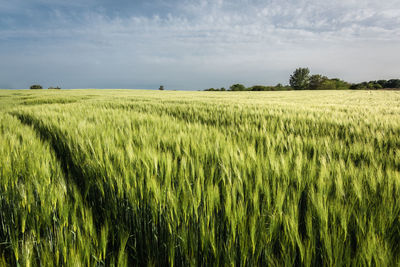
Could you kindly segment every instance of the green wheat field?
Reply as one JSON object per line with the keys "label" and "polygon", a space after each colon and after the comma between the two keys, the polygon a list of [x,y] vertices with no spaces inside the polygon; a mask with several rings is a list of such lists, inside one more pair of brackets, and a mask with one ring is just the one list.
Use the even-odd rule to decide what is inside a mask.
{"label": "green wheat field", "polygon": [[394,91],[195,92],[120,90],[0,90],[0,266],[317,266],[400,266],[400,91]]}

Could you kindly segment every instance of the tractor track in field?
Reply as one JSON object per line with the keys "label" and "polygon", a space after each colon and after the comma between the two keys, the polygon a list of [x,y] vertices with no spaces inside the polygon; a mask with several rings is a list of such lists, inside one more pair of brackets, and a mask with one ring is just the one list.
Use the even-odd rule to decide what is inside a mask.
{"label": "tractor track in field", "polygon": [[[133,214],[126,216],[125,212],[121,213],[120,211],[131,210],[136,210],[124,197],[120,198],[115,198],[110,185],[103,181],[101,189],[96,182],[96,178],[101,175],[95,171],[88,176],[84,169],[74,161],[73,153],[70,146],[66,143],[67,138],[64,132],[56,127],[50,127],[46,125],[39,119],[27,114],[23,114],[16,112],[10,112],[9,114],[15,117],[24,125],[31,127],[35,131],[42,142],[48,142],[51,148],[54,152],[57,160],[60,164],[67,183],[69,182],[75,184],[78,189],[79,193],[84,205],[91,211],[95,226],[99,235],[105,223],[112,227],[116,226],[115,231],[121,231],[122,233],[136,228],[130,224],[141,223],[149,232],[151,225],[146,223],[150,220],[149,216],[151,213],[146,203],[143,202],[139,210],[136,209],[137,214]],[[147,258],[145,246],[148,244],[142,243],[136,244],[137,240],[130,239],[128,247],[137,247],[131,251],[131,255],[135,253],[146,255],[141,258],[142,260]],[[119,251],[120,241],[113,238],[107,242],[110,251]],[[168,252],[160,242],[158,256],[163,258]],[[138,261],[137,256],[130,259],[130,260],[140,266],[144,266],[145,262]],[[123,220],[122,225],[126,225],[127,229],[120,229],[117,224],[113,224],[118,220]],[[144,233],[137,232],[133,232],[130,237],[140,237]],[[169,230],[166,228],[160,228],[160,234],[166,234]],[[73,192],[68,192],[68,193],[74,200]]]}
{"label": "tractor track in field", "polygon": [[[83,168],[77,164],[74,163],[72,152],[68,145],[65,141],[66,137],[64,133],[59,129],[55,127],[50,127],[46,125],[39,119],[27,114],[22,114],[15,112],[16,113],[8,113],[15,117],[24,125],[31,127],[38,135],[39,139],[43,142],[48,142],[52,150],[55,154],[56,158],[60,165],[67,183],[71,183],[75,185],[77,189],[84,206],[91,211],[95,226],[99,234],[107,219],[107,208],[113,203],[107,203],[107,198],[106,197],[99,199],[93,196],[98,196],[98,188],[91,186],[89,177],[86,176]],[[75,187],[71,186],[67,192],[72,199],[75,199],[73,191]]]}
{"label": "tractor track in field", "polygon": [[[55,154],[56,158],[60,165],[67,183],[71,183],[75,185],[85,206],[91,210],[97,230],[101,228],[107,217],[107,209],[115,203],[110,203],[110,199],[107,196],[108,190],[103,197],[99,198],[102,194],[100,189],[96,183],[95,178],[99,176],[98,172],[93,173],[89,176],[83,167],[78,164],[74,160],[72,149],[65,140],[67,140],[66,134],[61,130],[55,127],[45,125],[41,120],[30,115],[17,113],[9,113],[14,116],[23,124],[31,127],[35,131],[42,142],[48,142],[51,148]],[[74,197],[72,192],[69,192],[70,196]]]}
{"label": "tractor track in field", "polygon": [[[251,124],[259,131],[273,136],[277,131],[282,131],[286,135],[292,135],[303,139],[330,138],[344,146],[349,147],[355,144],[374,143],[375,153],[383,156],[378,158],[384,159],[387,154],[393,150],[400,149],[400,142],[396,141],[392,142],[388,141],[380,145],[375,137],[369,138],[364,136],[364,132],[353,130],[350,124],[340,124],[333,122],[315,122],[309,119],[302,119],[302,125],[308,125],[308,130],[304,130],[295,125],[295,120],[290,118],[280,118],[276,115],[269,115],[264,117],[270,122],[276,120],[282,120],[282,125],[276,124],[274,128],[264,128],[255,118]],[[236,127],[237,137],[248,130],[240,127],[239,119],[236,123],[229,122],[229,120],[220,120],[211,116],[207,117],[191,113],[187,114],[178,110],[165,107],[159,110],[153,111],[145,107],[138,106],[134,104],[112,104],[108,103],[104,106],[107,108],[131,111],[143,114],[149,114],[159,116],[165,116],[184,123],[192,123],[212,128],[224,134],[229,133],[231,127]],[[375,158],[370,158],[365,154],[357,152],[349,153],[345,159],[351,162],[358,167],[362,164],[372,164]],[[400,167],[399,163],[393,160],[392,162],[381,162],[385,168],[400,171]],[[385,132],[385,129],[379,127],[377,128],[368,128],[374,137],[379,132]],[[396,128],[392,128],[388,132],[393,135],[400,135],[400,129]],[[321,128],[325,130],[321,133],[314,134],[312,128]],[[340,158],[341,155],[339,151],[333,151],[333,157]],[[234,136],[231,141],[240,142],[240,139]],[[249,142],[254,137],[251,135],[247,135]],[[310,151],[305,151],[306,156],[312,154]],[[102,103],[95,105],[104,107]],[[309,156],[310,161],[313,156]],[[278,153],[287,153],[282,151]],[[266,125],[271,125],[267,122]]]}
{"label": "tractor track in field", "polygon": [[39,139],[43,142],[48,142],[51,148],[55,154],[57,160],[60,164],[65,178],[69,182],[75,182],[78,188],[82,188],[83,184],[77,178],[82,178],[83,174],[82,170],[77,166],[73,162],[71,153],[66,144],[62,140],[63,135],[60,130],[60,133],[56,133],[47,128],[40,120],[28,115],[25,115],[17,113],[11,113],[9,114],[15,117],[23,124],[32,128],[38,135]]}
{"label": "tractor track in field", "polygon": [[[253,116],[253,119],[250,124],[259,130],[271,133],[271,129],[264,129],[264,125],[260,124],[259,119],[261,118],[265,120],[265,124],[269,125],[270,121],[281,120],[282,124],[276,126],[287,135],[292,134],[296,136],[316,138],[325,137],[335,137],[337,140],[344,141],[349,137],[352,141],[365,142],[371,141],[365,137],[365,132],[349,131],[351,127],[350,123],[339,124],[331,121],[321,121],[316,124],[316,122],[310,119],[304,118],[294,118],[281,117],[278,115],[271,114],[260,117],[257,113],[252,114],[250,113],[246,115]],[[196,114],[189,112],[186,113],[181,110],[174,108],[163,107],[158,110],[151,110],[149,107],[132,104],[99,103],[94,106],[138,112],[145,114],[154,114],[160,116],[167,116],[176,119],[185,123],[197,123],[209,127],[213,127],[225,133],[227,127],[235,127],[240,126],[240,120],[234,117],[240,116],[240,112],[233,115],[231,120],[210,116],[205,117],[204,114]],[[318,127],[324,129],[323,133],[314,134],[312,131],[299,129],[294,126],[296,120],[301,120],[304,125],[315,125],[314,129]],[[371,132],[381,132],[387,130],[380,126],[381,127],[371,128]],[[390,130],[393,135],[400,135],[400,129],[396,128],[391,128]],[[240,128],[236,129],[239,132],[247,131]],[[395,143],[396,147],[400,149],[400,143]],[[222,108],[219,112],[223,113],[226,111]]]}

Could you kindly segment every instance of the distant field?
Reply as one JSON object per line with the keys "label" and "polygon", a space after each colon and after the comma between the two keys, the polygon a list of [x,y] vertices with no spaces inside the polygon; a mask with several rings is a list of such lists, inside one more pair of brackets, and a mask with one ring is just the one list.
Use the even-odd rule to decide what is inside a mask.
{"label": "distant field", "polygon": [[400,259],[400,91],[384,91],[193,92],[115,90],[0,90],[0,266],[100,266],[107,265],[129,266],[164,265],[187,266],[193,265],[212,266],[236,265],[241,266],[281,266],[310,265],[317,266],[346,265],[399,266]]}

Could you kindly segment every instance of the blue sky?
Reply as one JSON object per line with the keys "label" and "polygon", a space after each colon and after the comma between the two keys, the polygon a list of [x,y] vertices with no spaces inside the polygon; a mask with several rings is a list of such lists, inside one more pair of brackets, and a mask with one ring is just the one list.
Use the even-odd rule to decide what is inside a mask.
{"label": "blue sky", "polygon": [[319,73],[353,82],[378,79],[400,78],[400,0],[386,0],[382,2],[369,0],[339,0],[335,1],[305,0],[296,1],[292,0],[200,0],[166,1],[88,0],[84,1],[72,0],[0,0],[0,88],[26,88],[35,83],[45,86],[60,86],[64,88],[133,88],[156,89],[162,84],[168,89],[197,90],[213,87],[226,87],[235,83],[242,83],[246,85],[288,83],[290,73],[297,67],[309,67],[312,73]]}

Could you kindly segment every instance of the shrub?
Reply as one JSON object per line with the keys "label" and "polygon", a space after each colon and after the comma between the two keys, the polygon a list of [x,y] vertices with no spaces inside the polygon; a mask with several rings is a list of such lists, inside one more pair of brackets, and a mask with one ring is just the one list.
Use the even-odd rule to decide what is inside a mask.
{"label": "shrub", "polygon": [[230,87],[230,91],[245,91],[246,89],[246,87],[244,85],[240,84],[235,84]]}
{"label": "shrub", "polygon": [[252,91],[273,91],[276,89],[272,86],[266,86],[260,85],[256,85],[254,86],[253,86],[249,89]]}
{"label": "shrub", "polygon": [[325,84],[323,83],[329,79],[325,76],[320,75],[318,74],[314,74],[316,75],[311,75],[309,81],[309,89],[312,90],[317,90],[326,89],[321,85]]}
{"label": "shrub", "polygon": [[31,84],[30,89],[42,89],[44,88],[40,85],[34,84],[36,85],[32,85]]}
{"label": "shrub", "polygon": [[388,80],[386,84],[386,87],[389,88],[400,88],[400,79],[390,79],[392,80]]}
{"label": "shrub", "polygon": [[297,68],[290,77],[290,85],[293,89],[298,90],[304,90],[308,89],[309,85],[309,78],[310,70],[307,68]]}

